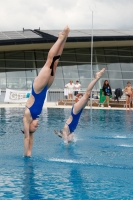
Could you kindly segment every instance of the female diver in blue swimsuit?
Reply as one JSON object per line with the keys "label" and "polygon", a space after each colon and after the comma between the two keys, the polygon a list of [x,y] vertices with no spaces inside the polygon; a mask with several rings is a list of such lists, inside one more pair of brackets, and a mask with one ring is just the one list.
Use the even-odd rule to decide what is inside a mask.
{"label": "female diver in blue swimsuit", "polygon": [[95,77],[90,84],[89,84],[87,89],[85,93],[79,101],[73,105],[71,112],[71,114],[67,121],[66,122],[64,127],[63,130],[60,131],[54,130],[55,134],[57,134],[59,137],[63,138],[64,142],[64,143],[68,144],[66,143],[74,141],[73,140],[73,134],[72,134],[76,128],[78,124],[79,119],[82,112],[88,101],[88,99],[90,95],[92,89],[96,83],[101,77],[103,74],[105,70],[105,68],[104,68],[99,72],[97,72]]}
{"label": "female diver in blue swimsuit", "polygon": [[62,53],[67,37],[70,31],[68,27],[65,27],[63,31],[59,33],[57,41],[55,43],[50,50],[48,54],[47,60],[45,64],[34,81],[32,86],[32,90],[31,95],[28,100],[26,104],[26,106],[23,119],[24,130],[21,131],[24,133],[24,156],[31,156],[33,141],[33,134],[36,130],[38,126],[38,121],[37,119],[41,113],[43,105],[46,95],[48,89],[52,84],[54,80],[56,69],[60,56]]}

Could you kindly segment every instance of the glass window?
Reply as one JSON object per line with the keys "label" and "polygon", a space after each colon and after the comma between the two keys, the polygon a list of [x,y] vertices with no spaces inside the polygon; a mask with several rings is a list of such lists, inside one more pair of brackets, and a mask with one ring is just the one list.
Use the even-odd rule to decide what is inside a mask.
{"label": "glass window", "polygon": [[131,51],[130,47],[120,47],[118,48],[120,61],[122,63],[132,63],[132,60]]}
{"label": "glass window", "polygon": [[[28,70],[26,68],[26,75],[27,79],[29,77],[35,78],[37,76],[36,69],[32,69]],[[30,65],[30,63],[27,64]]]}
{"label": "glass window", "polygon": [[[0,52],[0,86],[1,84],[0,88],[4,88],[3,87],[5,88],[6,83],[5,79],[6,81],[5,77],[6,79],[5,66],[4,53],[2,52]],[[2,84],[2,79],[4,82],[4,84]]]}
{"label": "glass window", "polygon": [[131,72],[122,72],[123,79],[127,79],[128,80],[129,79],[133,79],[133,71]]}
{"label": "glass window", "polygon": [[25,77],[25,65],[24,61],[13,61],[9,60],[11,61],[6,61],[6,72],[7,78],[10,77]]}
{"label": "glass window", "polygon": [[6,87],[6,79],[5,66],[4,53],[2,52],[0,52],[0,89],[5,89]]}
{"label": "glass window", "polygon": [[129,48],[127,47],[122,47],[124,48],[120,47],[118,48],[119,50],[120,62],[121,68],[124,73],[122,73],[123,79],[124,77],[127,78],[131,78],[130,73],[126,73],[123,71],[133,71],[133,66],[131,54],[131,50],[129,46]]}
{"label": "glass window", "polygon": [[109,71],[115,70],[120,71],[121,71],[121,67],[120,63],[108,63],[107,66]]}
{"label": "glass window", "polygon": [[122,75],[120,65],[119,63],[111,63],[106,66],[108,66],[108,70],[109,78],[112,79],[122,79]]}
{"label": "glass window", "polygon": [[63,76],[62,67],[58,65],[56,69],[56,76],[55,74],[56,78],[63,78]]}
{"label": "glass window", "polygon": [[109,79],[122,79],[122,75],[121,71],[116,72],[118,71],[110,71],[108,72],[109,74]]}
{"label": "glass window", "polygon": [[39,74],[40,71],[44,65],[45,64],[44,61],[36,61],[37,67],[37,73]]}
{"label": "glass window", "polygon": [[32,69],[30,70],[26,70],[26,77],[31,78],[31,77],[35,78],[37,76],[35,68],[34,70]]}
{"label": "glass window", "polygon": [[126,71],[133,71],[133,63],[121,63],[121,68],[123,72]]}
{"label": "glass window", "polygon": [[[19,79],[19,78],[24,77],[25,79],[25,68],[24,57],[24,53],[23,51],[19,51],[17,52],[6,52],[5,54],[6,64],[6,68],[7,84],[10,82],[15,82],[14,81],[16,80],[16,84],[19,84],[18,78]],[[16,78],[17,78],[17,79],[16,79],[13,81],[13,78]],[[13,86],[13,87],[17,87],[18,89],[18,86]],[[11,77],[11,81],[10,80]],[[15,85],[15,83],[13,84]]]}
{"label": "glass window", "polygon": [[104,49],[102,48],[94,48],[94,54],[97,54],[98,57],[98,55],[103,56],[104,54]]}
{"label": "glass window", "polygon": [[79,78],[78,73],[77,66],[75,65],[76,66],[72,65],[74,66],[64,66],[62,67],[63,71],[63,74],[65,79],[68,78],[70,79],[68,80],[75,78]]}
{"label": "glass window", "polygon": [[55,79],[53,83],[50,88],[51,89],[52,88],[56,89],[60,89],[63,90],[64,88],[64,80],[60,78],[55,78]]}
{"label": "glass window", "polygon": [[55,79],[52,84],[50,88],[54,88],[58,89],[61,88],[59,89],[64,89],[64,81],[62,71],[62,67],[60,66],[58,66],[56,70]]}
{"label": "glass window", "polygon": [[6,78],[0,78],[0,89],[5,89],[6,87]]}
{"label": "glass window", "polygon": [[43,51],[44,55],[44,60],[46,61],[48,54],[49,50],[45,50]]}
{"label": "glass window", "polygon": [[[80,65],[78,66],[79,78],[83,78],[81,79],[86,78],[91,78],[91,69],[90,65]],[[92,76],[93,78],[93,74],[92,72]]]}
{"label": "glass window", "polygon": [[107,64],[110,63],[119,63],[118,51],[117,48],[106,48],[104,49],[105,55],[105,60]]}
{"label": "glass window", "polygon": [[88,78],[84,79],[80,79],[81,88],[84,89],[86,89],[91,81],[91,79],[86,79]]}
{"label": "glass window", "polygon": [[[32,64],[34,60],[33,57],[28,57],[27,55],[31,54],[31,51],[30,53],[28,52],[24,54],[24,52],[23,51],[19,51],[17,52],[7,52],[5,53],[6,63],[6,70],[7,82],[7,86],[8,88],[17,89],[27,89],[26,80],[26,75],[25,70],[27,62],[32,62]],[[26,63],[25,60],[25,59],[27,59]],[[33,61],[29,60],[32,59]],[[33,66],[32,67],[33,69]]]}
{"label": "glass window", "polygon": [[20,61],[24,60],[24,51],[11,51],[9,52],[5,52],[5,58],[8,59],[15,60],[16,59]]}
{"label": "glass window", "polygon": [[107,64],[114,63],[119,63],[119,59],[118,56],[108,56],[108,54],[105,58]]}
{"label": "glass window", "polygon": [[[91,60],[90,49],[86,48],[87,49],[78,49],[74,50],[76,51],[76,58],[78,66],[78,73],[79,79],[83,79],[82,80],[85,78],[91,78],[91,73],[90,69],[91,71],[91,66],[90,64]],[[85,83],[84,82],[85,82],[84,80],[83,85],[83,86],[87,84]]]}
{"label": "glass window", "polygon": [[27,89],[31,90],[33,81],[34,81],[34,78],[27,78],[26,81]]}
{"label": "glass window", "polygon": [[62,64],[62,66],[66,66],[67,64],[67,66],[71,65],[75,65],[76,64],[76,60],[75,53],[73,49],[68,50],[70,49],[66,50],[64,50],[62,56],[61,55],[61,60],[60,60]]}
{"label": "glass window", "polygon": [[[7,87],[17,89],[26,88],[31,89],[32,83],[34,79],[38,74],[44,65],[48,54],[48,49],[44,50],[19,51],[5,52],[0,52],[0,88],[6,88],[6,84],[7,82]],[[105,79],[109,80],[112,88],[115,89],[119,87],[124,88],[128,80],[132,82],[133,78],[133,58],[132,60],[133,52],[133,47],[120,47],[116,48],[112,47],[113,48],[94,48],[93,53],[93,67],[92,65],[93,72],[92,74],[94,78],[96,72],[100,71],[104,67],[106,70],[103,76],[96,84],[94,90],[99,90],[102,86]],[[91,53],[90,48],[80,48],[78,49],[64,49],[63,53],[60,60],[59,64],[56,70],[56,74],[55,79],[53,83],[52,88],[64,88],[64,84],[68,84],[71,78],[75,84],[76,80],[80,81],[83,88],[87,87],[91,80]]]}
{"label": "glass window", "polygon": [[46,56],[44,56],[44,54],[43,50],[38,51],[40,50],[36,51],[35,50],[35,55],[37,68],[37,72],[38,74],[44,65],[46,61]]}
{"label": "glass window", "polygon": [[104,64],[105,62],[106,64],[105,59],[104,52],[103,48],[96,48],[98,49],[94,48],[94,56],[93,63],[94,61],[99,64],[100,63]]}
{"label": "glass window", "polygon": [[133,56],[133,47],[131,47],[131,56]]}
{"label": "glass window", "polygon": [[7,78],[7,88],[16,89],[26,89],[26,79],[24,78],[20,78],[15,77],[11,78]]}
{"label": "glass window", "polygon": [[0,59],[0,78],[5,78],[6,77],[5,68],[5,61],[1,61]]}
{"label": "glass window", "polygon": [[69,80],[74,78],[78,78],[79,76],[78,77],[78,72],[76,62],[75,53],[73,49],[68,50],[70,49],[64,51],[62,56],[61,57],[60,63],[61,63],[63,71],[63,75],[65,79],[68,78]]}
{"label": "glass window", "polygon": [[0,59],[4,60],[3,59],[5,58],[4,53],[5,52],[0,52]]}
{"label": "glass window", "polygon": [[120,57],[127,56],[131,57],[131,48],[129,47],[118,47],[118,53]]}
{"label": "glass window", "polygon": [[84,49],[80,48],[82,49],[77,49],[75,50],[76,54],[76,60],[78,65],[82,65],[87,63],[91,63],[91,53],[89,48],[82,48]]}
{"label": "glass window", "polygon": [[121,56],[123,57],[119,57],[120,61],[120,63],[132,63],[132,58],[131,57],[127,57]]}
{"label": "glass window", "polygon": [[43,50],[36,50],[35,53],[35,57],[37,61],[44,61],[46,57],[45,58]]}
{"label": "glass window", "polygon": [[105,47],[104,50],[105,55],[114,56],[118,55],[118,49],[114,47],[111,48]]}
{"label": "glass window", "polygon": [[10,61],[12,60],[8,61],[10,60],[6,61],[6,69],[7,83],[7,87],[13,89],[20,89],[18,88],[22,89],[26,87],[26,81],[25,72],[25,68],[24,61]]}
{"label": "glass window", "polygon": [[35,61],[34,52],[31,51],[30,53],[30,51],[28,52],[29,51],[25,52],[25,63],[26,75],[28,78],[32,77],[30,78],[35,78],[37,76],[36,69]]}
{"label": "glass window", "polygon": [[123,81],[124,80],[109,80],[110,85],[113,90],[117,88],[119,88],[123,89],[124,88]]}

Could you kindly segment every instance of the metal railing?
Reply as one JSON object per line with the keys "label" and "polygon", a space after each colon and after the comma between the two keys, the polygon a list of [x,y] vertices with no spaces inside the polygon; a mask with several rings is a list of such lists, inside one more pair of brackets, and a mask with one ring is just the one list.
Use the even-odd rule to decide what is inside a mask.
{"label": "metal railing", "polygon": [[[48,93],[47,94],[47,102],[57,102],[59,100],[68,99],[67,95],[64,94],[64,89],[59,89],[61,88],[57,89],[49,89]],[[93,89],[92,94],[95,95],[99,96],[100,92],[101,91],[94,90]],[[84,94],[86,90],[85,88],[84,88],[80,90],[79,93],[83,93]],[[74,98],[74,91],[76,90],[73,90],[73,100]]]}
{"label": "metal railing", "polygon": [[64,99],[65,98],[64,95],[64,90],[62,89],[54,90],[56,89],[50,89],[47,94],[47,102],[56,102],[60,99]]}

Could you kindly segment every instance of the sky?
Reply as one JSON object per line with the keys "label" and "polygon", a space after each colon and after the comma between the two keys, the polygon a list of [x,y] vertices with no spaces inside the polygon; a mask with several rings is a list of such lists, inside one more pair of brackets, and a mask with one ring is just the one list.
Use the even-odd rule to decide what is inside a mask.
{"label": "sky", "polygon": [[133,10],[132,12],[133,4],[133,0],[0,0],[0,31],[11,31],[22,30],[23,28],[28,29],[37,29],[40,27],[41,30],[57,30],[55,29],[61,30],[64,26],[68,25],[72,29],[91,29],[92,21],[92,12],[90,9],[92,2],[95,7],[93,14],[93,19],[94,29],[133,29],[133,21],[132,23],[133,15]]}

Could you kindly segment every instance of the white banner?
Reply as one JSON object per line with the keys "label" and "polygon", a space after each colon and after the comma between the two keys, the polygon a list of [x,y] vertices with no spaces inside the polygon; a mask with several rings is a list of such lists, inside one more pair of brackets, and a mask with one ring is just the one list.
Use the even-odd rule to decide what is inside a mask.
{"label": "white banner", "polygon": [[8,102],[19,103],[23,103],[27,102],[27,100],[29,97],[31,93],[31,91],[22,91],[14,90],[6,89],[6,93],[5,97],[4,102]]}

